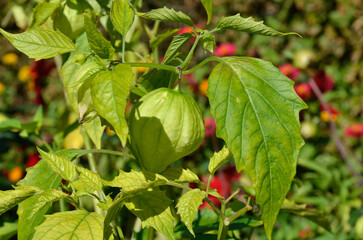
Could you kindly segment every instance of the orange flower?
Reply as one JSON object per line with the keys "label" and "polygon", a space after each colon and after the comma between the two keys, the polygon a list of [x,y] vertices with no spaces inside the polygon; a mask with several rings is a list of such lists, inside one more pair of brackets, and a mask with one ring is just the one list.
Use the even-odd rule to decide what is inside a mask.
{"label": "orange flower", "polygon": [[363,137],[363,123],[356,123],[352,125],[345,129],[344,134],[347,137],[352,137],[358,139]]}
{"label": "orange flower", "polygon": [[199,84],[199,89],[200,93],[201,93],[206,96],[207,95],[208,81],[209,80],[205,79]]}
{"label": "orange flower", "polygon": [[108,136],[112,136],[116,134],[115,133],[114,131],[110,129],[111,128],[107,126],[106,128],[106,132]]}
{"label": "orange flower", "polygon": [[24,173],[23,169],[19,166],[15,166],[9,173],[8,175],[8,179],[14,183],[18,182],[23,177]]}
{"label": "orange flower", "polygon": [[19,59],[18,55],[17,55],[14,53],[8,53],[4,55],[3,55],[2,59],[2,63],[5,65],[16,65],[18,63]]}
{"label": "orange flower", "polygon": [[23,66],[19,69],[18,73],[18,77],[20,81],[24,83],[30,80],[31,78],[30,66]]}
{"label": "orange flower", "polygon": [[0,96],[5,90],[5,85],[4,84],[0,82]]}
{"label": "orange flower", "polygon": [[339,115],[338,109],[337,111],[334,107],[330,106],[328,106],[328,109],[325,109],[322,105],[321,107],[320,106],[321,110],[320,116],[322,121],[325,122],[329,122],[330,115],[329,112],[330,110],[332,120],[335,122],[337,119]]}

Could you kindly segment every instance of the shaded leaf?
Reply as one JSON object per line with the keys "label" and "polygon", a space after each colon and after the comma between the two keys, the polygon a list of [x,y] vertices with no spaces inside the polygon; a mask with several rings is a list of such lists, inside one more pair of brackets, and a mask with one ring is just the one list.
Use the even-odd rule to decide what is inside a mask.
{"label": "shaded leaf", "polygon": [[196,214],[198,211],[199,206],[203,204],[203,200],[206,196],[206,192],[202,191],[198,189],[192,189],[186,193],[181,196],[176,207],[177,209],[177,213],[181,216],[181,220],[184,222],[188,229],[192,234],[194,236],[195,236],[192,225],[192,223]]}
{"label": "shaded leaf", "polygon": [[4,222],[3,226],[0,227],[0,239],[5,240],[11,239],[12,237],[16,235],[17,231],[17,226],[19,225],[15,222]]}
{"label": "shaded leaf", "polygon": [[109,239],[109,238],[112,234],[112,222],[119,216],[124,205],[124,202],[125,198],[118,198],[113,204],[107,211],[107,214],[104,221],[104,230],[103,239]]}
{"label": "shaded leaf", "polygon": [[38,152],[40,153],[42,157],[52,169],[55,172],[59,175],[64,179],[68,181],[72,181],[75,179],[76,175],[76,169],[74,164],[68,159],[64,157],[54,154],[45,152],[38,148]]}
{"label": "shaded leaf", "polygon": [[196,174],[189,169],[177,168],[169,167],[161,173],[159,174],[171,181],[173,181],[179,183],[189,183],[193,182],[198,183],[200,182],[200,180]]}
{"label": "shaded leaf", "polygon": [[40,226],[36,227],[36,231],[34,235],[33,240],[52,239],[67,240],[76,239],[86,239],[103,240],[103,216],[99,214],[94,212],[90,213],[86,211],[82,210],[75,210],[77,211],[59,212],[52,215],[46,215],[46,220]]}
{"label": "shaded leaf", "polygon": [[133,79],[133,74],[130,65],[119,64],[110,71],[102,71],[98,73],[92,81],[91,90],[92,97],[94,105],[99,115],[108,121],[112,125],[121,141],[122,145],[125,146],[126,144],[128,133],[128,128],[125,116],[125,109],[127,101],[127,97],[129,96],[129,90],[131,87]]}
{"label": "shaded leaf", "polygon": [[202,3],[207,13],[208,18],[207,23],[208,24],[210,23],[212,15],[212,0],[201,0]]}
{"label": "shaded leaf", "polygon": [[260,205],[266,232],[269,239],[280,207],[290,187],[291,182],[295,174],[298,154],[303,142],[300,134],[299,111],[306,108],[306,104],[298,97],[293,88],[294,83],[271,64],[262,60],[245,57],[228,57],[220,59],[221,63],[215,67],[209,77],[207,93],[211,105],[211,109],[216,121],[217,129],[217,136],[225,140],[234,157],[238,171],[245,170],[249,175],[256,190],[256,203]]}
{"label": "shaded leaf", "polygon": [[140,193],[125,200],[125,206],[136,216],[141,219],[143,229],[147,226],[152,227],[164,235],[169,239],[175,240],[173,229],[175,219],[171,212],[170,207],[172,200],[166,197],[165,192],[155,189],[150,190],[138,192]]}
{"label": "shaded leaf", "polygon": [[162,63],[167,63],[175,57],[180,49],[184,46],[184,44],[188,42],[193,36],[191,33],[185,33],[183,34],[182,34],[174,36],[174,37],[168,48],[166,52]]}
{"label": "shaded leaf", "polygon": [[30,58],[34,58],[36,60],[45,59],[49,58],[65,53],[77,50],[77,49],[73,42],[66,36],[59,31],[56,31],[39,28],[33,28],[25,32],[18,34],[11,34],[0,28],[0,32],[11,42],[14,47],[20,51],[25,54]]}
{"label": "shaded leaf", "polygon": [[19,187],[18,189],[5,191],[0,191],[0,215],[12,208],[24,200],[31,196],[38,191],[39,191],[39,189],[35,187]]}
{"label": "shaded leaf", "polygon": [[164,6],[163,8],[154,9],[146,13],[142,13],[138,12],[137,14],[141,17],[148,19],[157,21],[158,20],[167,22],[171,22],[182,23],[191,26],[195,25],[194,24],[191,18],[182,12],[180,11],[176,11],[172,8],[170,9]]}
{"label": "shaded leaf", "polygon": [[227,162],[233,157],[229,149],[224,146],[223,149],[218,152],[215,152],[210,161],[208,168],[209,172],[213,175],[223,164]]}
{"label": "shaded leaf", "polygon": [[100,117],[97,116],[91,120],[82,124],[92,141],[95,145],[97,149],[100,149],[101,147],[101,139],[103,134],[106,127],[107,126],[102,126]]}
{"label": "shaded leaf", "polygon": [[161,34],[154,38],[150,41],[150,47],[153,48],[157,47],[158,46],[164,41],[168,38],[172,36],[181,29],[178,28],[176,29],[170,29]]}
{"label": "shaded leaf", "polygon": [[245,18],[241,17],[239,13],[235,15],[227,17],[222,17],[217,23],[217,24],[216,28],[220,30],[228,29],[245,32],[249,33],[265,35],[270,36],[283,36],[293,34],[300,36],[296,33],[284,33],[274,30],[274,29],[263,24],[263,21],[257,22],[251,17]]}
{"label": "shaded leaf", "polygon": [[45,23],[49,16],[50,17],[60,6],[60,2],[39,2],[35,8],[33,10],[33,14],[32,19],[30,25],[28,29],[29,29],[40,26],[44,23]]}
{"label": "shaded leaf", "polygon": [[16,119],[7,119],[3,121],[0,124],[0,131],[19,130],[23,129],[22,128],[22,125],[20,121]]}
{"label": "shaded leaf", "polygon": [[127,0],[114,0],[112,3],[110,14],[111,20],[114,26],[119,33],[124,37],[125,37],[133,22],[134,17],[134,13]]}
{"label": "shaded leaf", "polygon": [[140,80],[139,80],[141,85],[148,91],[150,91],[163,87],[167,87],[169,86],[169,82],[175,82],[178,76],[174,73],[170,71],[164,70],[154,69],[150,69],[146,74],[142,76]]}

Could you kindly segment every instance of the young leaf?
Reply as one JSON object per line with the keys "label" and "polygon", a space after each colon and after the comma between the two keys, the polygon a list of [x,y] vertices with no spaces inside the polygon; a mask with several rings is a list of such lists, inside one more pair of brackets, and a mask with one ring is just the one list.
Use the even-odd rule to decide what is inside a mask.
{"label": "young leaf", "polygon": [[33,15],[32,20],[28,29],[41,26],[44,22],[45,23],[49,16],[50,17],[60,6],[60,2],[56,1],[58,2],[42,2],[38,3],[36,7],[33,10]]}
{"label": "young leaf", "polygon": [[184,222],[188,229],[192,234],[195,237],[192,224],[195,216],[198,211],[199,206],[203,204],[203,200],[206,196],[206,192],[202,191],[198,189],[192,189],[186,193],[181,196],[177,205],[176,204],[177,212],[181,217],[181,220]]}
{"label": "young leaf", "polygon": [[128,128],[125,116],[125,109],[127,101],[127,97],[129,96],[129,90],[132,84],[133,78],[133,74],[130,65],[119,64],[110,71],[102,71],[98,73],[92,81],[91,92],[94,105],[99,115],[107,120],[112,125],[121,141],[122,145],[125,146],[126,144],[128,133]]}
{"label": "young leaf", "polygon": [[213,53],[213,50],[216,45],[215,41],[215,37],[214,36],[210,34],[211,35],[206,35],[204,36],[200,39],[202,47],[205,52],[205,54],[207,50],[212,53]]}
{"label": "young leaf", "polygon": [[0,32],[11,42],[14,47],[25,54],[30,58],[34,58],[36,60],[45,59],[49,58],[65,53],[77,50],[77,49],[73,42],[67,37],[59,31],[56,31],[39,28],[33,28],[25,32],[18,34],[11,34],[0,28]]}
{"label": "young leaf", "polygon": [[178,52],[184,45],[186,43],[193,37],[193,35],[189,33],[186,33],[182,34],[174,36],[174,37],[168,48],[166,52],[162,63],[167,63],[172,59],[175,57]]}
{"label": "young leaf", "polygon": [[99,56],[104,59],[112,59],[115,53],[115,51],[110,42],[104,38],[104,37],[98,30],[94,24],[89,17],[85,14],[84,15],[85,28],[87,35],[87,37],[91,50]]}
{"label": "young leaf", "polygon": [[47,215],[45,221],[40,226],[36,227],[36,231],[34,235],[33,240],[53,239],[86,239],[103,240],[103,223],[104,219],[102,215],[94,212],[90,213],[84,210],[74,210],[76,211],[60,212],[56,213],[52,215]]}
{"label": "young leaf", "polygon": [[0,191],[0,215],[12,208],[27,198],[31,196],[38,191],[39,191],[39,189],[35,187],[21,187],[21,189],[10,190],[6,191]]}
{"label": "young leaf", "polygon": [[101,190],[103,185],[100,176],[96,173],[85,168],[80,167],[76,167],[76,169],[79,173],[80,174],[78,179],[74,183],[73,181],[73,185],[78,191],[89,192],[99,191]]}
{"label": "young leaf", "polygon": [[154,9],[146,13],[142,13],[138,12],[137,15],[144,18],[157,21],[158,20],[167,22],[171,22],[182,23],[190,26],[194,26],[194,24],[191,18],[182,12],[180,11],[176,11],[172,8],[173,9],[170,9],[164,6],[163,8]]}
{"label": "young leaf", "polygon": [[295,174],[298,154],[303,142],[300,134],[299,111],[306,108],[306,104],[298,97],[293,88],[293,82],[282,74],[280,70],[269,63],[262,60],[245,57],[228,57],[220,59],[221,63],[215,67],[209,77],[207,93],[211,106],[211,110],[216,120],[217,130],[217,136],[225,140],[235,159],[237,171],[246,170],[256,190],[256,203],[260,205],[265,228],[268,238],[271,238],[272,229],[281,205],[290,187],[291,182]]}
{"label": "young leaf", "polygon": [[218,152],[215,152],[213,156],[210,160],[210,162],[208,168],[209,172],[213,175],[223,164],[227,162],[233,157],[229,149],[224,146],[223,149]]}
{"label": "young leaf", "polygon": [[68,159],[64,157],[54,154],[45,152],[38,148],[38,152],[40,153],[42,157],[52,169],[54,171],[58,174],[64,179],[68,181],[72,181],[75,179],[76,175],[76,169],[74,164]]}
{"label": "young leaf", "polygon": [[207,23],[208,24],[210,23],[212,15],[212,0],[201,0],[202,3],[207,13],[208,18]]}
{"label": "young leaf", "polygon": [[87,121],[89,122],[84,122],[82,125],[91,139],[92,141],[95,145],[97,149],[100,149],[101,147],[101,139],[103,134],[106,127],[107,126],[102,126],[100,117],[97,116],[91,120]]}
{"label": "young leaf", "polygon": [[25,177],[17,183],[17,185],[22,186],[35,186],[42,190],[50,189],[52,188],[56,188],[60,185],[62,178],[55,172],[52,169],[47,163],[44,159],[42,159],[34,166],[30,168],[26,169],[27,173]]}
{"label": "young leaf", "polygon": [[160,45],[163,41],[172,36],[181,29],[176,28],[178,29],[170,29],[154,38],[150,41],[150,47],[153,48],[154,48]]}
{"label": "young leaf", "polygon": [[159,174],[171,181],[173,181],[179,183],[189,183],[193,182],[198,183],[200,182],[200,180],[196,174],[190,170],[188,169],[176,168],[170,167],[161,173]]}
{"label": "young leaf", "polygon": [[48,210],[51,205],[51,203],[60,199],[68,197],[68,194],[67,194],[55,189],[48,189],[27,199],[19,204],[18,210],[17,212],[19,217],[18,226],[18,239],[31,239],[31,236],[34,232],[34,228],[40,224],[44,220],[44,215]]}
{"label": "young leaf", "polygon": [[252,17],[246,18],[241,17],[239,13],[235,15],[227,17],[223,17],[218,21],[217,26],[216,28],[220,30],[228,29],[250,33],[259,34],[269,36],[283,36],[293,34],[300,36],[299,34],[295,33],[285,33],[279,32],[270,27],[267,26],[263,24],[263,21],[257,22],[256,23]]}
{"label": "young leaf", "polygon": [[153,190],[138,192],[140,193],[125,200],[125,206],[135,215],[141,219],[143,229],[147,226],[153,227],[155,229],[159,232],[165,235],[168,239],[175,240],[173,229],[175,219],[171,212],[170,208],[171,200],[166,196],[165,192],[157,189],[151,189]]}
{"label": "young leaf", "polygon": [[111,20],[114,26],[119,33],[124,37],[125,37],[133,22],[134,17],[134,13],[127,0],[114,0],[112,3],[110,14]]}

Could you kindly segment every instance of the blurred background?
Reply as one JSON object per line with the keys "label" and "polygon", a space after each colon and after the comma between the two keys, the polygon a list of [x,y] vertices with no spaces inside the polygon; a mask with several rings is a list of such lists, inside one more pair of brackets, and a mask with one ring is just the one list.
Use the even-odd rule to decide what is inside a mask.
{"label": "blurred background", "polygon": [[[199,0],[187,0],[143,1],[141,10],[145,11],[165,5],[188,14],[200,29],[211,29],[222,16],[229,16],[240,13],[242,17],[252,17],[281,32],[295,32],[303,36],[270,37],[227,31],[216,34],[216,46],[213,53],[205,53],[199,46],[192,64],[196,64],[209,56],[229,56],[233,55],[257,57],[271,62],[295,83],[295,91],[310,107],[300,113],[300,117],[305,144],[301,151],[298,162],[297,173],[288,196],[289,200],[305,210],[300,212],[298,207],[282,209],[273,234],[273,239],[363,239],[363,161],[363,0],[246,0],[242,1],[226,0],[213,0],[213,16],[210,26],[206,26],[206,13]],[[5,37],[0,36],[0,182],[1,190],[7,190],[26,175],[25,169],[35,165],[39,159],[35,146],[50,144],[56,149],[67,148],[83,148],[84,144],[77,118],[66,99],[58,71],[61,66],[52,59],[35,62],[16,50]],[[205,66],[193,74],[185,77],[183,90],[194,96],[203,110],[207,132],[205,141],[196,152],[175,164],[190,168],[204,179],[207,173],[208,161],[212,154],[223,147],[223,142],[215,136],[215,123],[211,115],[206,95],[208,73],[212,70],[210,66]],[[30,22],[33,8],[38,1],[4,0],[0,2],[0,27],[12,33],[19,33],[25,31]],[[237,187],[249,184],[243,173],[236,173],[233,166],[225,166],[214,178],[212,186],[227,196]],[[112,156],[98,155],[98,170],[103,178],[112,179],[120,168],[125,170],[138,168],[137,163]],[[149,59],[148,39],[138,24],[135,36],[128,44],[128,48],[139,52]],[[237,239],[266,239],[262,227],[242,229],[233,236]],[[102,144],[104,148],[124,151],[112,130],[106,128]],[[7,236],[6,231],[11,232],[11,227],[3,228],[4,223],[16,221],[16,208],[0,216],[0,236]],[[160,33],[171,27],[180,28],[178,34],[191,30],[178,24],[160,23]],[[170,38],[159,47],[161,58],[170,43]],[[21,131],[15,131],[17,124],[28,126]],[[141,76],[147,70],[139,68],[134,70]],[[145,21],[146,25],[152,27],[152,21]],[[135,61],[135,56],[129,54],[128,58]],[[83,9],[73,9],[79,15]],[[133,106],[131,101],[127,111]],[[69,14],[68,21],[73,22]],[[14,120],[10,125],[8,120]]]}

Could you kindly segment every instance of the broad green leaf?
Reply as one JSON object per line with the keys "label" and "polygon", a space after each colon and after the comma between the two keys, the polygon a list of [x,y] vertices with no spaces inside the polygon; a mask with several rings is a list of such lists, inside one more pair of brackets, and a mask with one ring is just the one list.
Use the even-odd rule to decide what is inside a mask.
{"label": "broad green leaf", "polygon": [[131,87],[133,79],[133,74],[130,65],[119,64],[110,71],[102,71],[98,73],[92,81],[91,92],[94,105],[98,114],[109,122],[115,130],[124,147],[126,144],[128,133],[128,128],[125,116],[125,109],[127,101],[127,97],[129,96],[129,90]]}
{"label": "broad green leaf", "polygon": [[164,6],[163,8],[154,9],[146,13],[142,13],[138,12],[137,14],[141,17],[148,19],[157,21],[158,20],[167,22],[171,22],[182,23],[191,26],[195,25],[194,24],[191,18],[182,12],[180,11],[176,11],[172,8],[170,9]]}
{"label": "broad green leaf", "polygon": [[39,189],[35,187],[19,187],[19,189],[4,191],[0,191],[0,215],[12,208],[24,200],[31,196],[38,191],[39,191]]}
{"label": "broad green leaf", "polygon": [[11,34],[0,28],[0,32],[11,42],[14,47],[25,54],[30,58],[34,58],[36,60],[45,59],[49,58],[65,53],[77,50],[77,49],[73,42],[66,36],[59,31],[56,31],[39,28],[33,28],[25,32],[18,34]]}
{"label": "broad green leaf", "polygon": [[84,15],[85,28],[87,35],[87,37],[91,50],[99,56],[104,59],[112,59],[115,53],[115,51],[110,42],[107,40],[105,38],[98,30],[94,24],[89,17],[85,14]]}
{"label": "broad green leaf", "polygon": [[299,98],[293,88],[293,82],[281,73],[281,71],[269,63],[262,60],[245,57],[227,57],[218,59],[222,62],[215,67],[209,77],[207,93],[211,106],[211,110],[215,118],[217,127],[217,136],[225,140],[234,157],[238,171],[245,170],[250,177],[253,185],[256,190],[256,202],[261,207],[263,220],[268,238],[270,238],[273,226],[282,203],[290,187],[291,182],[296,172],[296,163],[300,148],[304,144],[300,134],[299,111],[306,108],[306,104]]}
{"label": "broad green leaf", "polygon": [[103,223],[104,219],[102,215],[94,212],[90,213],[84,210],[75,210],[77,211],[59,212],[52,215],[46,215],[46,220],[40,226],[36,227],[36,231],[32,240],[56,240],[54,239],[63,240],[80,239],[84,239],[103,240]]}
{"label": "broad green leaf", "polygon": [[73,185],[78,191],[89,192],[91,193],[95,191],[101,191],[103,185],[100,176],[96,173],[85,168],[80,167],[76,167],[76,169],[79,173],[79,177],[75,182],[74,180]]}
{"label": "broad green leaf", "polygon": [[76,166],[67,158],[50,153],[45,152],[38,148],[38,152],[40,153],[42,157],[52,169],[55,172],[59,175],[64,179],[68,181],[72,181],[75,179],[76,175]]}
{"label": "broad green leaf", "polygon": [[198,189],[192,189],[186,193],[181,196],[176,206],[177,210],[177,213],[181,216],[181,220],[184,222],[188,229],[192,234],[195,237],[192,224],[195,216],[198,211],[199,206],[203,204],[203,200],[206,196],[206,192],[202,191]]}
{"label": "broad green leaf", "polygon": [[212,15],[212,0],[201,0],[202,3],[207,13],[208,18],[207,23],[208,24],[210,23]]}
{"label": "broad green leaf", "polygon": [[61,191],[54,189],[48,189],[27,199],[20,204],[17,212],[19,217],[18,228],[18,240],[25,239],[30,239],[34,232],[34,228],[40,224],[44,220],[44,215],[48,210],[52,203],[53,202],[58,200],[64,198],[68,197],[68,194],[64,193]]}
{"label": "broad green leaf", "polygon": [[150,172],[139,172],[132,170],[130,171],[132,172],[125,172],[121,170],[120,169],[119,175],[115,177],[112,181],[103,181],[105,185],[109,186],[122,188],[123,191],[128,192],[136,192],[140,190],[158,186],[166,184],[168,181],[166,178],[159,174],[154,173]]}
{"label": "broad green leaf", "polygon": [[168,48],[166,52],[162,63],[167,63],[175,57],[178,52],[184,45],[186,43],[193,37],[193,35],[189,33],[185,33],[183,34],[182,34],[174,36],[174,37]]}
{"label": "broad green leaf", "polygon": [[153,190],[138,192],[140,193],[125,200],[125,206],[136,216],[141,219],[143,229],[147,226],[152,227],[164,235],[169,239],[173,240],[175,239],[173,230],[175,218],[171,212],[170,207],[172,200],[166,197],[166,192],[155,189],[151,189]]}
{"label": "broad green leaf", "polygon": [[171,72],[171,71],[155,69],[150,69],[146,74],[142,76],[140,80],[139,80],[141,85],[148,91],[151,91],[161,87],[168,87],[170,82],[174,83],[178,77],[177,74]]}
{"label": "broad green leaf", "polygon": [[84,122],[82,125],[86,131],[88,135],[91,139],[92,141],[95,145],[97,149],[100,149],[101,147],[101,139],[104,132],[106,126],[102,126],[100,116],[99,118],[98,116],[87,122]]}
{"label": "broad green leaf", "polygon": [[220,30],[228,29],[245,32],[249,33],[258,34],[269,36],[283,36],[293,34],[295,34],[299,36],[301,36],[296,33],[284,33],[274,30],[274,29],[263,24],[263,21],[257,22],[251,17],[245,18],[241,17],[239,13],[235,15],[227,17],[223,17],[218,21],[217,26],[216,28]]}
{"label": "broad green leaf", "polygon": [[47,163],[44,159],[41,159],[35,166],[26,169],[27,173],[25,177],[17,183],[17,185],[22,186],[35,186],[42,190],[50,189],[52,188],[56,188],[60,185],[61,181],[61,177],[55,172],[52,169]]}
{"label": "broad green leaf", "polygon": [[229,149],[224,146],[223,149],[218,152],[215,152],[213,156],[210,160],[210,162],[208,168],[209,172],[213,175],[223,164],[227,162],[233,157]]}
{"label": "broad green leaf", "polygon": [[18,226],[17,222],[4,222],[3,226],[0,227],[0,239],[5,240],[11,239],[12,237],[16,235],[17,231],[17,226]]}
{"label": "broad green leaf", "polygon": [[94,106],[92,97],[91,92],[91,85],[93,80],[96,75],[97,74],[93,74],[93,75],[87,78],[78,89],[77,94],[76,94],[78,99],[77,102],[78,102],[79,122],[82,123],[89,122],[93,119],[98,116],[98,115]]}
{"label": "broad green leaf", "polygon": [[134,17],[134,13],[127,0],[113,0],[112,5],[110,13],[111,20],[113,24],[113,25],[120,34],[124,37],[125,37],[133,22]]}
{"label": "broad green leaf", "polygon": [[215,41],[215,37],[214,36],[210,34],[211,35],[206,35],[204,36],[200,39],[202,47],[203,48],[205,53],[207,52],[205,51],[210,51],[208,52],[213,53],[214,50],[213,50],[216,45]]}
{"label": "broad green leaf", "polygon": [[171,181],[173,181],[179,183],[189,183],[193,182],[198,183],[200,182],[200,180],[196,174],[190,170],[189,169],[177,168],[169,167],[161,173],[159,174]]}
{"label": "broad green leaf", "polygon": [[41,26],[41,25],[47,21],[48,17],[50,17],[60,6],[60,2],[56,2],[54,1],[52,2],[39,2],[35,8],[33,9],[33,13],[32,20],[28,29]]}
{"label": "broad green leaf", "polygon": [[170,29],[161,34],[154,38],[150,41],[150,47],[153,48],[157,47],[158,46],[164,41],[168,38],[172,36],[181,29],[176,28],[178,29]]}

